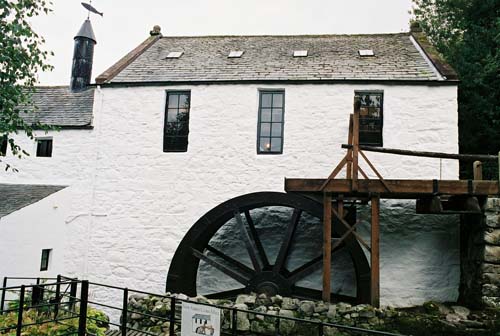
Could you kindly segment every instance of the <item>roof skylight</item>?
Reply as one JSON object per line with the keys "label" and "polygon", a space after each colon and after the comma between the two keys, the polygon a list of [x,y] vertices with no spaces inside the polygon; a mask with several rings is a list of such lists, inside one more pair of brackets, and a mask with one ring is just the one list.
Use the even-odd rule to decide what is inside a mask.
{"label": "roof skylight", "polygon": [[181,51],[177,51],[173,52],[169,52],[167,56],[165,58],[169,59],[174,58],[180,58],[183,54],[183,52]]}
{"label": "roof skylight", "polygon": [[307,57],[308,55],[308,50],[295,50],[293,54],[294,57]]}
{"label": "roof skylight", "polygon": [[366,49],[364,50],[360,50],[358,51],[360,56],[363,57],[370,57],[374,56],[374,51],[370,49]]}
{"label": "roof skylight", "polygon": [[230,51],[229,56],[228,54],[228,58],[240,58],[244,52],[242,51]]}

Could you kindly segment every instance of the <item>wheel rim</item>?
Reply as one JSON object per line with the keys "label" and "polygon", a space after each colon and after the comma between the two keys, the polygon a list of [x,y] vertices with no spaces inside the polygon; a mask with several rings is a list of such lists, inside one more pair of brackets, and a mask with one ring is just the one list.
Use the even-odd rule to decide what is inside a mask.
{"label": "wheel rim", "polygon": [[[243,293],[253,292],[313,299],[321,299],[321,290],[302,287],[298,283],[313,272],[321,269],[322,261],[321,254],[322,246],[317,247],[317,257],[291,270],[286,269],[299,222],[304,213],[322,221],[323,211],[321,203],[297,194],[270,192],[259,192],[236,197],[219,205],[207,213],[196,222],[181,241],[172,260],[167,277],[167,291],[187,294],[192,297],[197,295],[197,278],[200,262],[215,269],[241,284],[241,288],[212,293],[206,297],[228,298]],[[274,261],[270,260],[254,222],[251,211],[272,206],[291,208],[292,214],[285,231],[283,241],[277,243],[279,247]],[[367,302],[369,298],[369,264],[361,247],[353,236],[349,236],[337,250],[345,249],[351,259],[356,279],[355,296],[346,296],[332,293],[332,299],[356,302]],[[220,229],[231,220],[236,224],[241,234],[242,246],[248,253],[249,262],[245,263],[234,258],[209,243]],[[333,233],[339,237],[346,232],[346,227],[334,224]]]}

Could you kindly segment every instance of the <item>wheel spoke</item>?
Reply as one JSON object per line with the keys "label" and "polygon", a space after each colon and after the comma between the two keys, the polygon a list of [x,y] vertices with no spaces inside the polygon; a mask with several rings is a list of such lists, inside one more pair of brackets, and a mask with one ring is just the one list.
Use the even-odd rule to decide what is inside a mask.
{"label": "wheel spoke", "polygon": [[240,294],[242,294],[246,292],[246,288],[242,288],[238,289],[230,290],[227,291],[209,294],[204,296],[209,299],[226,299],[235,297]]}
{"label": "wheel spoke", "polygon": [[247,230],[241,217],[241,215],[238,211],[234,211],[234,216],[239,226],[241,235],[244,242],[254,268],[256,272],[261,272],[261,267],[257,259],[257,258],[254,247],[251,241]]}
{"label": "wheel spoke", "polygon": [[222,264],[212,258],[209,257],[199,251],[195,249],[192,249],[193,255],[197,258],[204,261],[208,264],[214,267],[233,279],[246,286],[248,285],[248,282],[249,278],[241,274]]}
{"label": "wheel spoke", "polygon": [[295,232],[299,222],[302,211],[298,209],[294,209],[290,224],[288,226],[287,231],[284,238],[279,251],[273,270],[274,273],[280,273],[284,267],[286,263]]}
{"label": "wheel spoke", "polygon": [[209,246],[206,247],[206,249],[214,254],[227,262],[242,272],[246,273],[251,276],[255,275],[255,271],[250,268],[237,260],[234,259],[225,254],[224,253],[209,245]]}
{"label": "wheel spoke", "polygon": [[[322,267],[323,256],[321,255],[304,264],[292,272],[290,274],[288,278],[291,283],[295,283],[301,280],[314,272]],[[334,249],[332,249],[332,254],[342,248],[341,244]]]}
{"label": "wheel spoke", "polygon": [[251,237],[254,242],[261,260],[264,268],[270,267],[269,266],[269,262],[261,241],[255,227],[253,220],[250,215],[249,210],[245,211],[245,215],[249,228],[249,233]]}
{"label": "wheel spoke", "polygon": [[[322,292],[319,290],[308,288],[298,286],[294,286],[292,289],[292,296],[300,298],[322,300]],[[330,297],[332,301],[340,301],[349,303],[357,301],[356,297],[349,296],[335,293],[331,293]]]}

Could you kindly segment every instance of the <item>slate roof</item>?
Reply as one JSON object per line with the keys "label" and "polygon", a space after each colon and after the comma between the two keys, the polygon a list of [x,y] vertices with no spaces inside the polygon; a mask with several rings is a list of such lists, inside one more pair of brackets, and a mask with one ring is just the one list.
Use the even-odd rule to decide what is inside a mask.
{"label": "slate roof", "polygon": [[41,200],[56,192],[65,188],[64,186],[40,185],[10,184],[0,184],[0,218]]}
{"label": "slate roof", "polygon": [[[159,37],[154,40],[148,39],[143,44],[144,48],[137,48],[96,79],[98,83],[124,83],[220,81],[313,80],[378,80],[433,81],[444,80],[434,66],[414,44],[409,33],[394,34],[362,35],[247,36],[168,37]],[[373,49],[376,57],[360,57],[358,53],[359,49]],[[178,59],[165,59],[166,55],[173,51],[184,51],[183,55]],[[293,50],[308,50],[308,57],[293,57]],[[229,51],[244,51],[242,58],[228,58]]]}
{"label": "slate roof", "polygon": [[[37,122],[44,124],[63,127],[86,127],[91,126],[92,122],[94,95],[94,88],[90,88],[86,90],[74,93],[71,92],[68,86],[41,86],[36,88],[36,92],[32,95],[33,105],[37,107],[34,113],[21,114],[25,120],[30,123]],[[33,111],[33,107],[28,107],[26,110]]]}

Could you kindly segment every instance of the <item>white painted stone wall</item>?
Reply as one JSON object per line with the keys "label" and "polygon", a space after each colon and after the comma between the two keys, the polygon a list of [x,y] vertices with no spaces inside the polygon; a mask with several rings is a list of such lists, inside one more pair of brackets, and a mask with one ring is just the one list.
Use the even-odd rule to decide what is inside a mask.
{"label": "white painted stone wall", "polygon": [[[433,151],[458,152],[457,88],[452,86],[439,87],[383,85],[201,85],[191,86],[109,88],[96,91],[94,131],[62,131],[54,134],[54,157],[50,159],[28,158],[18,163],[20,174],[0,173],[0,183],[39,183],[68,184],[69,188],[41,202],[49,208],[54,202],[63,204],[58,212],[65,212],[59,219],[33,213],[28,208],[0,220],[0,256],[11,251],[3,242],[7,239],[20,243],[36,241],[39,237],[26,237],[26,230],[38,221],[46,227],[54,242],[64,241],[65,251],[54,251],[65,257],[53,261],[54,270],[107,283],[160,292],[164,290],[169,263],[178,244],[191,225],[206,212],[222,202],[239,195],[257,191],[283,191],[284,177],[326,177],[345,153],[339,146],[347,141],[348,123],[355,90],[384,90],[384,147]],[[400,216],[398,224],[386,217],[382,222],[382,248],[381,291],[383,304],[408,305],[431,299],[453,300],[457,297],[459,280],[458,223],[455,218],[440,217],[436,219],[413,215],[407,204],[391,205],[388,213],[399,207],[407,216]],[[285,89],[284,151],[282,155],[256,155],[258,88]],[[439,160],[368,153],[369,157],[385,178],[458,179],[458,162],[443,160],[441,171]],[[166,90],[191,90],[190,132],[188,153],[162,153],[163,129]],[[16,254],[16,262],[0,266],[0,274],[37,273],[16,267],[33,257],[32,253]],[[97,298],[120,303],[118,293],[96,292]],[[16,230],[10,227],[21,221],[29,224]]]}

